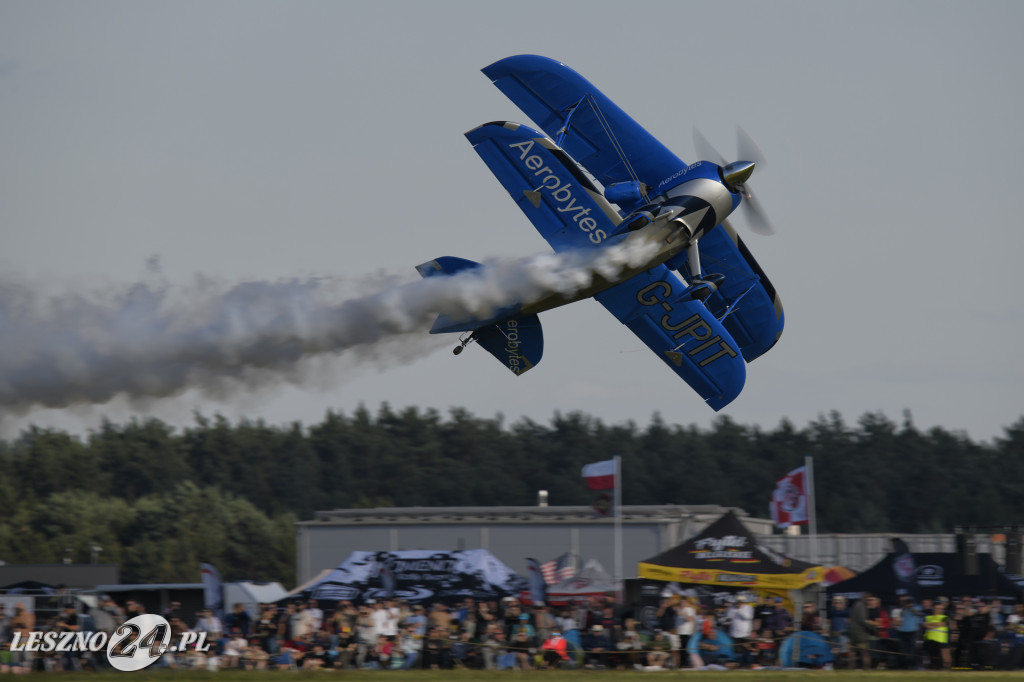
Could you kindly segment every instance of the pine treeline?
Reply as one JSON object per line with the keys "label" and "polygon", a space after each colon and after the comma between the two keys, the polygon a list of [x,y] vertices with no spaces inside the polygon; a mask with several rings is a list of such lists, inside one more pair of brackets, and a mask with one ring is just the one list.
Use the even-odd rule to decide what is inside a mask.
{"label": "pine treeline", "polygon": [[867,413],[852,427],[834,412],[798,429],[786,420],[770,431],[741,425],[721,416],[710,429],[666,424],[657,414],[643,429],[632,422],[611,425],[579,413],[556,414],[547,426],[527,419],[506,427],[500,419],[482,419],[456,408],[445,419],[436,412],[408,408],[396,414],[386,403],[375,415],[362,408],[350,416],[329,411],[322,422],[308,427],[195,416],[194,426],[180,430],[153,419],[118,425],[107,422],[83,439],[52,429],[29,429],[13,442],[0,442],[0,560],[16,563],[59,562],[69,550],[72,561],[88,562],[92,542],[102,546],[101,562],[121,564],[124,582],[196,581],[200,560],[217,564],[225,578],[294,581],[294,520],[307,519],[318,509],[382,506],[532,505],[538,489],[548,489],[552,505],[589,504],[590,497],[580,479],[581,465],[618,454],[623,458],[623,499],[626,504],[723,504],[764,516],[774,481],[814,454],[820,532],[950,532],[955,524],[1024,523],[1024,417],[991,443],[976,443],[962,434],[937,428],[921,432],[906,417],[900,426],[877,414]]}

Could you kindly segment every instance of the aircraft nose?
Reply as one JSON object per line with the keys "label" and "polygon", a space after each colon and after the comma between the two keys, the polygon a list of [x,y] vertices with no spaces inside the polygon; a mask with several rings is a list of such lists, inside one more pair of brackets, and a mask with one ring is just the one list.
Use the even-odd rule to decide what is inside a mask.
{"label": "aircraft nose", "polygon": [[722,168],[722,177],[724,181],[731,189],[742,186],[750,177],[754,169],[756,164],[750,161],[735,161]]}

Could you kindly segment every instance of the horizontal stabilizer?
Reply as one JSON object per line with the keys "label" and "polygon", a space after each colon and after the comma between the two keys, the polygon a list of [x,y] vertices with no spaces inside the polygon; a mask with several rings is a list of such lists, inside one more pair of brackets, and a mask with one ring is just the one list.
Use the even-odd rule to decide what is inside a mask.
{"label": "horizontal stabilizer", "polygon": [[443,256],[431,261],[416,266],[417,272],[424,278],[443,275],[451,275],[459,272],[477,269],[483,267],[480,263],[466,259],[448,256]]}
{"label": "horizontal stabilizer", "polygon": [[[520,303],[496,309],[487,319],[482,319],[473,317],[456,319],[448,315],[442,314],[438,316],[430,330],[431,334],[473,331],[484,325],[505,319],[517,313],[521,307]],[[448,256],[443,256],[416,266],[417,272],[424,278],[429,278],[441,276],[449,276],[478,269],[484,267],[480,263],[466,259]]]}

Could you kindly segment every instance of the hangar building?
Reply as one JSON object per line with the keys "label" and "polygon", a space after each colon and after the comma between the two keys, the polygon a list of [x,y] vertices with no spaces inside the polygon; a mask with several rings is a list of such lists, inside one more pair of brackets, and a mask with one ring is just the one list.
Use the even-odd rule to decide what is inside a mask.
{"label": "hangar building", "polygon": [[[345,509],[317,512],[314,519],[297,523],[297,580],[300,585],[317,575],[321,570],[338,566],[353,550],[388,551],[423,549],[450,550],[485,548],[513,570],[523,575],[526,571],[525,561],[529,556],[545,563],[569,551],[584,560],[597,559],[611,574],[614,564],[613,519],[595,516],[594,510],[587,506],[507,506],[503,507],[432,507]],[[634,577],[637,563],[679,544],[732,509],[755,535],[769,535],[772,531],[772,521],[749,516],[741,509],[712,505],[622,505],[624,577]]]}

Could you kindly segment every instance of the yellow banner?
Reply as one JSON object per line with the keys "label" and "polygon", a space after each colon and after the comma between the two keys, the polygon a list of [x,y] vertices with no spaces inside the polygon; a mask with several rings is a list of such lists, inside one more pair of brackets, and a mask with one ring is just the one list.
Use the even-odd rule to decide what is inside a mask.
{"label": "yellow banner", "polygon": [[823,574],[822,567],[812,567],[798,574],[769,574],[747,573],[713,569],[692,569],[664,566],[640,562],[638,566],[638,577],[662,581],[734,587],[776,589],[799,589],[822,580]]}

